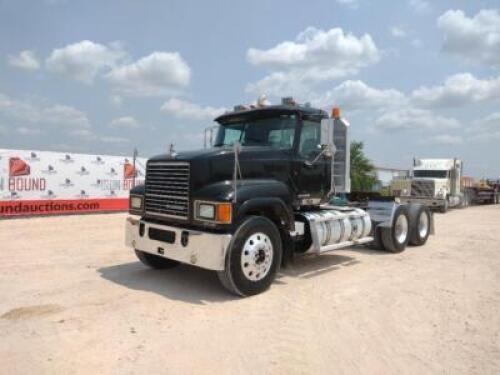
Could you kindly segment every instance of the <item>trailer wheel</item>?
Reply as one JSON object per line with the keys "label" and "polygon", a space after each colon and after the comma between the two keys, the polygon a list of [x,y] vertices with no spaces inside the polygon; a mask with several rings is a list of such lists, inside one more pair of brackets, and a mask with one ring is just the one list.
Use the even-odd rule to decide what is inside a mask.
{"label": "trailer wheel", "polygon": [[405,205],[400,205],[394,214],[393,222],[390,227],[381,227],[381,237],[385,250],[396,253],[404,251],[409,240],[410,234],[410,223],[408,209]]}
{"label": "trailer wheel", "polygon": [[416,205],[409,205],[409,216],[411,228],[409,242],[410,245],[417,246],[421,246],[425,244],[430,234],[431,222],[431,212],[427,207],[423,205],[418,204]]}
{"label": "trailer wheel", "polygon": [[176,261],[158,256],[156,255],[147,253],[140,250],[135,249],[135,253],[138,259],[145,265],[151,268],[156,269],[168,269],[173,268],[179,265],[180,263]]}
{"label": "trailer wheel", "polygon": [[282,254],[282,244],[279,231],[275,224],[270,220],[264,217],[256,216],[249,216],[239,227],[236,231],[231,242],[226,256],[225,269],[217,273],[222,285],[232,293],[241,296],[248,296],[258,294],[268,289],[275,278],[281,262]]}

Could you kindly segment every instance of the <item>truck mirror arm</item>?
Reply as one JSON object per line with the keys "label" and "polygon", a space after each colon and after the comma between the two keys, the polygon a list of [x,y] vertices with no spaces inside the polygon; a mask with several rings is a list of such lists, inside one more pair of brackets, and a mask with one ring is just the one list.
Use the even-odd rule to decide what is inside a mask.
{"label": "truck mirror arm", "polygon": [[324,155],[328,156],[332,155],[335,151],[335,146],[333,145],[319,145],[319,148],[321,148],[321,152],[311,161],[309,160],[305,160],[304,164],[309,167],[311,167],[315,164],[316,164],[320,157]]}

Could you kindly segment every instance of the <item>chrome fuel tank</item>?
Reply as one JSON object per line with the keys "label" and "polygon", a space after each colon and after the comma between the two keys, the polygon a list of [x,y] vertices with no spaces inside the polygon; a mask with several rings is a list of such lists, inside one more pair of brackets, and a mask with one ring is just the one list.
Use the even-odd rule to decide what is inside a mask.
{"label": "chrome fuel tank", "polygon": [[359,243],[365,243],[371,241],[372,237],[368,237],[371,232],[372,224],[370,217],[366,211],[356,208],[351,208],[347,209],[324,209],[316,211],[304,212],[300,214],[308,221],[311,234],[312,244],[308,252],[319,253]]}

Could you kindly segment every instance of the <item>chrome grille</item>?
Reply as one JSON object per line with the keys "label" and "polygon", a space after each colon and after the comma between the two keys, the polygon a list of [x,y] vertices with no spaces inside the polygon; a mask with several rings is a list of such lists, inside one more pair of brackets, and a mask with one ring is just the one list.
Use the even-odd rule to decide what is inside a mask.
{"label": "chrome grille", "polygon": [[434,197],[435,192],[434,181],[430,180],[412,180],[411,185],[411,196],[416,197]]}
{"label": "chrome grille", "polygon": [[148,162],[146,170],[145,193],[145,211],[150,214],[181,219],[188,219],[189,207],[189,192],[190,170],[189,163],[183,162]]}

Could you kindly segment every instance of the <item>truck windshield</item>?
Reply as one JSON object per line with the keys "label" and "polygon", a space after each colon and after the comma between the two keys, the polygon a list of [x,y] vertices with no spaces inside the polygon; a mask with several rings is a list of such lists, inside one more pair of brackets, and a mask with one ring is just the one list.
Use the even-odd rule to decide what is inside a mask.
{"label": "truck windshield", "polygon": [[296,115],[283,115],[270,118],[254,119],[242,119],[239,121],[220,125],[214,146],[216,147],[232,145],[237,141],[243,146],[266,146],[277,149],[291,149],[293,145],[296,122]]}
{"label": "truck windshield", "polygon": [[413,177],[426,178],[441,178],[443,179],[448,177],[448,171],[446,170],[414,170],[413,175],[415,176]]}

